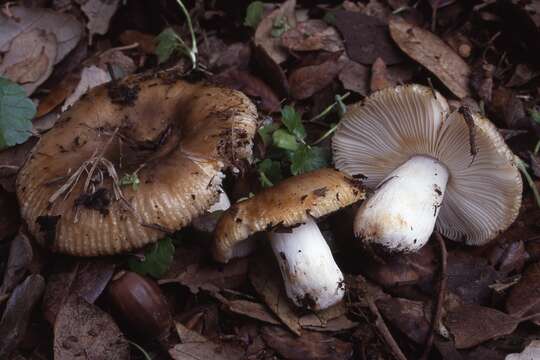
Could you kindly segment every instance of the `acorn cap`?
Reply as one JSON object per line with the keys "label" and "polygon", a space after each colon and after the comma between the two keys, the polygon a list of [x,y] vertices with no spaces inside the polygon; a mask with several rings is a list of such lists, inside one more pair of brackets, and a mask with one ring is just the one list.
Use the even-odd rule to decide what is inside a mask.
{"label": "acorn cap", "polygon": [[[145,74],[133,76],[95,88],[62,115],[53,129],[43,135],[17,177],[17,192],[23,217],[40,243],[60,252],[82,256],[93,256],[119,253],[141,247],[189,224],[193,218],[205,212],[218,198],[223,170],[252,159],[252,139],[257,127],[257,109],[246,96],[234,90],[180,81],[171,71],[152,75]],[[134,174],[125,186],[121,186],[123,180]]]}
{"label": "acorn cap", "polygon": [[280,226],[289,227],[303,223],[312,218],[318,218],[331,213],[365,198],[365,192],[363,186],[357,181],[336,170],[327,168],[295,176],[282,181],[273,187],[267,188],[249,199],[235,204],[222,215],[216,228],[213,252],[214,257],[217,261],[226,262],[232,257],[234,248],[250,236],[258,232],[271,230]]}
{"label": "acorn cap", "polygon": [[[333,140],[333,151],[336,167],[349,175],[363,175],[367,177],[364,184],[373,188],[395,169],[415,155],[428,155],[438,160],[448,169],[449,179],[436,224],[437,230],[450,239],[477,245],[484,244],[506,229],[517,217],[521,203],[522,181],[513,155],[494,125],[487,119],[478,114],[456,111],[450,114],[446,100],[431,89],[417,84],[390,88],[374,93],[362,103],[352,106],[339,124]],[[474,138],[472,147],[470,140]]]}

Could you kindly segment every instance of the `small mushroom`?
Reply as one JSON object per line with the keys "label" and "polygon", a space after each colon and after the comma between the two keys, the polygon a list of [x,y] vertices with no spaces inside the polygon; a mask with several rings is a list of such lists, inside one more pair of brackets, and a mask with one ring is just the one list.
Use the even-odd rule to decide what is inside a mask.
{"label": "small mushroom", "polygon": [[[22,215],[40,243],[60,252],[81,256],[91,256],[120,253],[141,247],[189,224],[193,218],[202,214],[218,200],[224,171],[252,159],[252,139],[257,127],[257,109],[247,97],[238,91],[197,83],[182,82],[173,72],[162,72],[157,74],[144,74],[133,76],[95,88],[62,115],[53,129],[42,136],[17,177],[17,194],[20,202]],[[122,179],[136,178],[136,186],[122,186]]]}
{"label": "small mushroom", "polygon": [[344,295],[343,276],[333,258],[329,247],[314,220],[363,199],[365,195],[363,187],[356,181],[333,169],[322,169],[287,179],[270,188],[265,189],[253,197],[233,205],[229,210],[224,213],[217,225],[213,251],[214,259],[226,263],[234,256],[235,249],[243,244],[252,235],[259,232],[266,231],[280,268],[288,297],[298,306],[310,308],[316,310],[324,309],[339,302]]}
{"label": "small mushroom", "polygon": [[383,90],[372,95],[363,102],[350,108],[340,123],[333,139],[333,151],[336,168],[350,175],[363,175],[367,186],[375,189],[374,195],[364,202],[357,213],[354,224],[355,234],[365,242],[377,244],[389,250],[412,251],[419,249],[427,242],[435,227],[447,238],[473,245],[480,245],[486,243],[508,227],[516,218],[521,204],[522,180],[516,166],[514,156],[493,124],[487,119],[464,108],[450,113],[446,100],[432,89],[417,85],[407,85]]}

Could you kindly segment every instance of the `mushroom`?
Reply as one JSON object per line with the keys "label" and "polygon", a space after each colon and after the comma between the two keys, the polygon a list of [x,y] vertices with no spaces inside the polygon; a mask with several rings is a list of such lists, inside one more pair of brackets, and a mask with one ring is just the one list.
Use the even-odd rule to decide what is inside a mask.
{"label": "mushroom", "polygon": [[[53,129],[43,135],[18,175],[17,192],[23,217],[40,243],[60,252],[81,256],[91,256],[120,253],[141,247],[189,224],[194,217],[202,214],[218,200],[224,170],[233,169],[252,158],[252,139],[257,127],[257,109],[247,97],[238,91],[180,80],[172,71],[162,73],[136,75],[95,88],[61,116]],[[138,187],[121,186],[124,176],[137,177]]]}
{"label": "mushroom", "polygon": [[314,220],[365,198],[365,192],[360,183],[333,169],[322,169],[286,179],[273,187],[265,189],[251,198],[235,204],[220,218],[216,229],[213,253],[215,260],[226,263],[234,256],[235,249],[254,234],[263,231],[267,232],[273,251],[279,264],[287,295],[297,306],[302,306],[317,310],[324,309],[340,301],[344,295],[343,276],[333,258],[329,247]]}
{"label": "mushroom", "polygon": [[363,175],[367,186],[375,189],[374,194],[362,204],[356,215],[354,226],[355,235],[367,243],[377,244],[389,250],[412,251],[419,249],[427,242],[435,227],[443,235],[450,239],[473,245],[482,245],[504,230],[515,220],[521,204],[522,182],[513,154],[493,124],[487,119],[464,108],[450,113],[446,100],[432,89],[417,85],[407,85],[383,90],[372,95],[363,102],[351,107],[340,123],[333,138],[333,152],[336,168],[350,175]]}

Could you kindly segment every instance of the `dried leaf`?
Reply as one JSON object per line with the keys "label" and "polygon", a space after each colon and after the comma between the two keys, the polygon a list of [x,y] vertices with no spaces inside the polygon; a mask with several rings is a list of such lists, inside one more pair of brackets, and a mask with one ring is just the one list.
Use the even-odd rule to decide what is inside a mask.
{"label": "dried leaf", "polygon": [[529,360],[540,359],[540,340],[534,340],[520,353],[516,353],[507,355],[505,359],[506,360]]}
{"label": "dried leaf", "polygon": [[267,82],[279,97],[289,97],[289,86],[287,78],[283,70],[266,51],[262,46],[254,46],[253,56],[255,61],[256,72],[260,75],[263,80]]}
{"label": "dried leaf", "polygon": [[375,17],[369,16],[358,12],[344,11],[336,11],[331,14],[335,14],[335,25],[344,38],[346,50],[350,59],[359,63],[371,65],[378,57],[382,58],[387,65],[395,64],[403,61],[403,56],[390,37],[389,31],[386,23]]}
{"label": "dried leaf", "polygon": [[287,54],[281,46],[281,40],[279,36],[273,36],[272,31],[277,21],[278,22],[286,23],[289,28],[294,28],[296,25],[295,8],[296,4],[296,0],[288,0],[281,4],[279,8],[266,15],[259,24],[256,31],[254,40],[255,44],[263,47],[275,62],[279,64],[286,60]]}
{"label": "dried leaf", "polygon": [[467,63],[437,36],[430,32],[410,24],[397,17],[390,20],[389,25],[391,35],[394,40],[403,51],[413,59],[423,65],[430,71],[455,95],[460,99],[470,96],[469,83],[470,69]]}
{"label": "dried leaf", "polygon": [[295,309],[287,297],[279,269],[273,260],[260,255],[253,258],[250,264],[249,278],[256,291],[267,305],[290,330],[297,335],[300,335],[301,330],[298,317],[295,313]]}
{"label": "dried leaf", "polygon": [[89,43],[91,44],[94,33],[95,34],[103,35],[107,33],[110,21],[117,9],[120,2],[120,0],[76,0],[81,5],[81,9],[87,17],[88,21],[86,25],[89,31]]}
{"label": "dried leaf", "polygon": [[67,265],[60,265],[58,270],[50,276],[44,296],[43,301],[43,309],[44,317],[53,325],[58,313],[58,312],[67,299],[72,295],[76,295],[82,297],[87,303],[94,303],[101,294],[111,279],[115,266],[114,264],[107,260],[81,260]]}
{"label": "dried leaf", "polygon": [[335,59],[331,59],[317,65],[304,66],[293,71],[290,75],[288,80],[292,97],[299,100],[306,99],[310,97],[330,84],[339,73],[343,65],[344,64]]}
{"label": "dried leaf", "polygon": [[463,349],[473,347],[483,342],[494,338],[512,333],[517,327],[519,320],[500,311],[490,308],[471,304],[457,307],[449,312],[444,323],[454,337],[456,348]]}
{"label": "dried leaf", "polygon": [[79,82],[72,94],[66,99],[62,107],[62,111],[65,111],[92,88],[108,82],[111,80],[109,73],[93,65],[92,66],[84,68],[81,73]]}
{"label": "dried leaf", "polygon": [[320,360],[327,360],[350,359],[353,353],[353,349],[352,344],[317,332],[308,331],[304,331],[302,335],[297,337],[280,327],[272,326],[266,326],[261,329],[263,338],[267,345],[276,351],[282,356],[287,359],[294,360],[303,360],[307,359]]}
{"label": "dried leaf", "polygon": [[[59,105],[63,103],[66,98],[72,94],[79,83],[81,79],[81,74],[77,72],[70,73],[51,89],[51,90],[39,103],[36,116],[37,119],[47,114],[53,110]],[[40,119],[36,120],[40,123]]]}
{"label": "dried leaf", "polygon": [[322,20],[315,19],[311,19],[307,21],[298,23],[296,27],[285,32],[281,38],[283,46],[294,51],[311,51],[324,50],[330,52],[337,52],[342,50],[345,48],[337,31]]}
{"label": "dried leaf", "polygon": [[[528,266],[524,272],[521,279],[512,289],[506,301],[506,309],[509,314],[516,317],[521,317],[540,313],[540,262],[536,262]],[[536,323],[540,324],[540,315],[535,319]]]}
{"label": "dried leaf", "polygon": [[15,177],[19,169],[23,164],[33,147],[37,143],[37,138],[31,138],[22,144],[14,146],[0,152],[0,184],[7,192],[15,192]]}
{"label": "dried leaf", "polygon": [[40,299],[45,287],[45,282],[42,276],[34,274],[27,277],[25,281],[14,290],[7,303],[2,317],[0,321],[0,359],[8,359],[10,354],[15,350],[24,337],[29,323],[30,316],[34,307]]}
{"label": "dried leaf", "polygon": [[354,61],[346,60],[340,73],[339,74],[339,79],[342,83],[344,88],[347,90],[353,91],[363,96],[367,96],[369,92],[369,85],[370,77],[369,68]]}
{"label": "dried leaf", "polygon": [[155,36],[148,34],[135,30],[126,30],[119,35],[119,41],[124,45],[130,45],[138,42],[140,48],[145,54],[150,55],[155,54]]}
{"label": "dried leaf", "polygon": [[228,310],[238,314],[247,316],[270,324],[277,325],[282,323],[268,310],[266,306],[252,301],[244,300],[233,300],[226,303]]}
{"label": "dried leaf", "polygon": [[65,360],[77,358],[84,354],[84,358],[89,359],[101,360],[116,359],[120,360],[125,359],[130,359],[129,343],[113,320],[110,315],[89,303],[79,296],[73,295],[66,302],[59,311],[54,327],[54,358],[57,360]]}
{"label": "dried leaf", "polygon": [[388,298],[378,300],[376,303],[381,313],[389,322],[394,327],[398,329],[409,338],[418,344],[424,344],[430,329],[430,320],[429,308],[427,309],[427,313],[423,302],[415,301],[402,298]]}
{"label": "dried leaf", "polygon": [[33,250],[27,235],[21,232],[11,241],[9,255],[2,283],[0,287],[0,297],[12,291],[15,287],[24,277],[33,258]]}
{"label": "dried leaf", "polygon": [[372,92],[378,91],[389,87],[394,86],[393,85],[387,70],[386,65],[381,58],[377,58],[377,60],[373,63],[372,67],[370,88]]}
{"label": "dried leaf", "polygon": [[210,341],[206,338],[198,333],[189,329],[180,323],[176,321],[176,329],[181,342],[169,350],[170,356],[175,360],[202,360],[206,359],[219,360],[234,360],[244,358],[244,352],[230,346],[217,344]]}
{"label": "dried leaf", "polygon": [[338,304],[317,313],[312,313],[302,316],[299,320],[301,327],[306,329],[318,331],[340,331],[354,328],[359,324],[348,319],[346,315],[348,311],[343,302],[338,303]]}

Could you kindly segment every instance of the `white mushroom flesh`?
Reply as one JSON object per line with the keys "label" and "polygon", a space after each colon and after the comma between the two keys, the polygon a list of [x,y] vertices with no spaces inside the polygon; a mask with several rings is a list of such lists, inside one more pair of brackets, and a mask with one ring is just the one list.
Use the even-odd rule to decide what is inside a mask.
{"label": "white mushroom flesh", "polygon": [[270,243],[275,254],[282,274],[287,295],[298,307],[307,307],[313,310],[321,310],[329,307],[341,301],[344,295],[344,280],[343,275],[334,260],[330,249],[314,220],[310,220],[305,223],[291,229],[291,232],[269,232]]}
{"label": "white mushroom flesh", "polygon": [[428,156],[414,156],[393,171],[378,185],[373,196],[363,203],[356,216],[354,234],[365,242],[378,244],[390,250],[407,251],[413,251],[422,247],[428,240],[434,228],[449,177],[448,169],[440,161]]}

